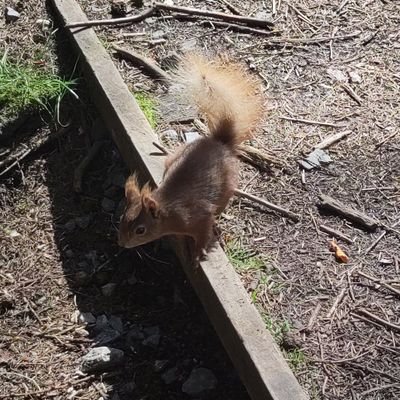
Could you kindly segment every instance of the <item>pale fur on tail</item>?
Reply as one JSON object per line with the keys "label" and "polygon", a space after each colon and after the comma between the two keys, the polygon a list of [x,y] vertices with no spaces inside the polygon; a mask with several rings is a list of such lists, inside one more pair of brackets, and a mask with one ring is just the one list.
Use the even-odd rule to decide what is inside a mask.
{"label": "pale fur on tail", "polygon": [[206,120],[211,134],[215,139],[233,147],[252,137],[263,116],[264,109],[263,98],[260,92],[261,85],[257,79],[251,75],[239,64],[225,60],[221,58],[209,60],[205,56],[196,54],[185,55],[181,60],[180,65],[175,75],[177,81],[181,84],[191,103],[197,106],[202,117]]}

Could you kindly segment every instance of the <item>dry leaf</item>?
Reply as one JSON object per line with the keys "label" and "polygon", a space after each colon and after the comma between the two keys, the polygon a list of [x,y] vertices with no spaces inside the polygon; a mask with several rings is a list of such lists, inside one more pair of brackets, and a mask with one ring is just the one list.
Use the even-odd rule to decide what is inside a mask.
{"label": "dry leaf", "polygon": [[330,243],[330,251],[334,252],[335,254],[336,260],[343,263],[348,263],[349,259],[349,258],[344,252],[338,245],[336,241],[333,239]]}

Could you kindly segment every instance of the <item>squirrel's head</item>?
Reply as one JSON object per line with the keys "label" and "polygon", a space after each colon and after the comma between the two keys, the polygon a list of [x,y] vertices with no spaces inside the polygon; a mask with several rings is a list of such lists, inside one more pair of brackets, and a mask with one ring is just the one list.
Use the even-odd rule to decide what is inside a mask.
{"label": "squirrel's head", "polygon": [[125,188],[126,206],[120,222],[118,239],[118,243],[121,247],[130,248],[139,246],[157,239],[162,235],[160,231],[160,210],[159,205],[153,197],[149,183],[140,189],[138,183],[136,173],[128,178],[125,184]]}

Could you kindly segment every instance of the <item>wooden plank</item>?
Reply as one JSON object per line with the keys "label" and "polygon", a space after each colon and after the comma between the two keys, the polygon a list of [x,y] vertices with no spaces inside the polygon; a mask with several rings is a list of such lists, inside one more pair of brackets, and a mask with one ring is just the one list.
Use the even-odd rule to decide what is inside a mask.
{"label": "wooden plank", "polygon": [[[174,246],[185,270],[221,340],[232,360],[253,400],[303,400],[308,399],[291,371],[257,311],[251,302],[238,276],[229,262],[222,249],[218,246],[210,253],[207,261],[201,263],[196,271],[188,261],[187,242],[174,240]],[[149,155],[155,151],[152,142],[158,140],[110,58],[92,29],[73,29],[68,31],[78,51],[85,63],[87,78],[92,97],[108,127],[112,130],[114,139],[126,163],[132,170],[139,168],[145,176],[157,183],[161,181],[163,167],[161,158]],[[63,24],[75,21],[85,21],[86,17],[75,0],[51,0]]]}

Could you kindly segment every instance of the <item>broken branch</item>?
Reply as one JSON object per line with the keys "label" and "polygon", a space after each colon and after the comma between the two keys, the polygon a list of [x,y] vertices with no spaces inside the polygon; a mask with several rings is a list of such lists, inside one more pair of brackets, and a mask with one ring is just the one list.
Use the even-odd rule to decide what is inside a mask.
{"label": "broken branch", "polygon": [[74,191],[78,193],[82,192],[82,184],[83,176],[88,166],[98,153],[102,146],[103,142],[99,141],[96,141],[92,146],[87,154],[83,159],[75,170],[74,174],[73,185]]}
{"label": "broken branch", "polygon": [[379,317],[372,313],[364,309],[359,309],[358,312],[374,322],[378,324],[393,330],[398,331],[400,332],[400,326],[392,323]]}
{"label": "broken branch", "polygon": [[328,122],[318,121],[305,119],[299,118],[290,117],[286,116],[281,116],[278,118],[289,121],[302,123],[312,125],[317,125],[329,127],[340,128],[344,126]]}
{"label": "broken branch", "polygon": [[357,210],[352,209],[339,201],[327,195],[321,194],[319,197],[322,202],[318,205],[322,208],[326,209],[335,213],[353,222],[362,226],[368,230],[373,231],[379,226],[379,222],[372,218]]}
{"label": "broken branch", "polygon": [[332,236],[342,240],[347,243],[352,244],[354,243],[352,239],[340,232],[336,230],[325,225],[320,225],[319,228],[319,230],[328,234],[332,235]]}
{"label": "broken branch", "polygon": [[269,202],[268,201],[261,198],[240,190],[236,189],[234,192],[236,196],[241,197],[248,199],[265,206],[266,207],[294,221],[294,222],[298,222],[300,218],[299,217],[298,215],[292,212],[274,204]]}
{"label": "broken branch", "polygon": [[159,67],[153,62],[147,58],[134,52],[130,50],[129,51],[120,47],[116,45],[113,45],[113,49],[120,55],[124,58],[134,63],[136,67],[142,68],[147,74],[156,79],[164,81],[168,81],[170,78],[168,74]]}
{"label": "broken branch", "polygon": [[128,17],[109,19],[100,20],[84,21],[74,23],[66,24],[65,27],[68,28],[89,27],[107,25],[115,25],[120,24],[135,23],[140,22],[151,16],[155,13],[156,9],[154,8],[149,8],[140,14]]}
{"label": "broken branch", "polygon": [[313,148],[317,149],[325,149],[336,143],[342,139],[346,137],[352,133],[352,131],[350,130],[345,130],[347,131],[339,132],[337,133],[329,136],[323,140]]}
{"label": "broken branch", "polygon": [[261,28],[271,29],[274,25],[273,23],[264,19],[260,19],[256,18],[224,13],[215,11],[211,11],[193,8],[177,6],[160,3],[155,3],[154,6],[156,9],[182,13],[192,15],[197,15],[219,19],[226,21],[241,23],[250,26],[263,27]]}

